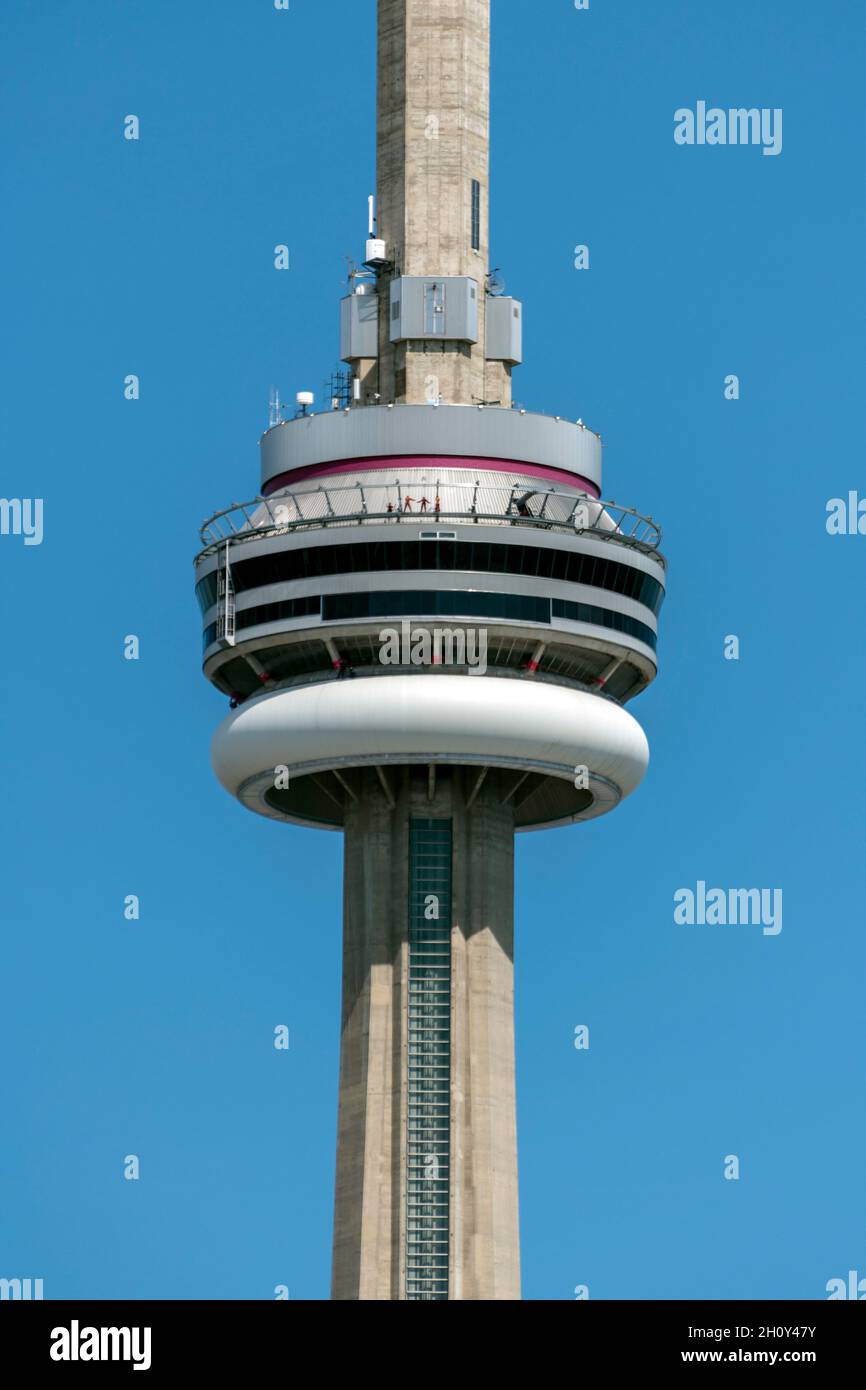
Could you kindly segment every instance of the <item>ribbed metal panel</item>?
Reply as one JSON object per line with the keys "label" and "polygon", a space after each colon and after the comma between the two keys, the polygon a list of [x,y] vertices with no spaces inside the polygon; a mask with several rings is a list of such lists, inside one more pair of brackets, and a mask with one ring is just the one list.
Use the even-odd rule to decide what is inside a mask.
{"label": "ribbed metal panel", "polygon": [[333,461],[413,455],[510,460],[576,473],[600,486],[602,470],[602,443],[594,432],[571,421],[503,408],[478,409],[467,405],[444,405],[436,408],[423,405],[380,405],[308,416],[283,423],[269,430],[261,440],[262,486],[287,471]]}

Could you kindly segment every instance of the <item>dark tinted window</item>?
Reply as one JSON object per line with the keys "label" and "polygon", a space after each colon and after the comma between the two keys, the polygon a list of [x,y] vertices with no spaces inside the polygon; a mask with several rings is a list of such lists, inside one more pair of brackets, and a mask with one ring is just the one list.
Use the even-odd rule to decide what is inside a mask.
{"label": "dark tinted window", "polygon": [[[510,594],[422,590],[418,591],[393,591],[316,596],[261,605],[237,612],[236,627],[238,631],[260,624],[319,614],[326,623],[353,619],[438,616],[447,617],[477,617],[545,624],[557,617],[605,627],[633,636],[655,650],[657,646],[657,634],[647,625],[626,615],[594,605]],[[214,622],[205,629],[203,645],[206,649],[216,638],[216,626]]]}
{"label": "dark tinted window", "polygon": [[[438,570],[529,575],[594,586],[632,598],[658,615],[665,594],[659,580],[623,562],[565,550],[484,542],[422,541],[415,539],[406,541],[354,543],[336,546],[318,546],[243,559],[232,565],[232,577],[236,593],[246,592],[264,585],[338,574],[422,570]],[[203,612],[216,601],[216,578],[214,573],[200,582],[196,590]]]}
{"label": "dark tinted window", "polygon": [[425,591],[388,591],[377,593],[356,593],[324,596],[322,603],[323,621],[336,621],[360,618],[407,616],[458,616],[500,618],[520,621],[550,623],[550,600],[536,597],[504,594],[451,591]]}
{"label": "dark tinted window", "polygon": [[657,647],[657,637],[655,632],[647,625],[635,619],[617,612],[586,604],[555,599],[552,602],[552,616],[585,623],[602,625],[632,636],[648,645],[654,651]]}
{"label": "dark tinted window", "polygon": [[[319,596],[309,596],[301,598],[260,605],[236,613],[236,630],[276,621],[287,620],[312,615],[319,615],[321,607],[321,600]],[[217,624],[214,622],[205,629],[203,635],[203,645],[206,649],[216,638]]]}

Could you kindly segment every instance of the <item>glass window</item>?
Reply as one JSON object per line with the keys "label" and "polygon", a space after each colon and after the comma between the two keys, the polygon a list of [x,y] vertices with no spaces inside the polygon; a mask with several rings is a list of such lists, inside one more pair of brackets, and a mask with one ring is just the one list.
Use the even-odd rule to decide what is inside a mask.
{"label": "glass window", "polygon": [[[640,601],[657,616],[665,595],[658,580],[631,565],[576,552],[539,547],[481,542],[423,541],[414,540],[311,547],[239,561],[231,567],[236,594],[269,584],[325,575],[393,571],[408,572],[421,569],[462,570],[469,572],[536,575],[544,579],[553,577],[621,593]],[[216,601],[216,575],[207,575],[197,586],[198,601],[206,608]]]}
{"label": "glass window", "polygon": [[648,645],[653,650],[657,650],[657,636],[649,626],[629,616],[593,605],[554,599],[552,603],[552,616],[594,625],[605,626],[632,636]]}
{"label": "glass window", "polygon": [[480,209],[481,189],[479,180],[472,179],[471,188],[471,248],[476,251],[480,249]]}

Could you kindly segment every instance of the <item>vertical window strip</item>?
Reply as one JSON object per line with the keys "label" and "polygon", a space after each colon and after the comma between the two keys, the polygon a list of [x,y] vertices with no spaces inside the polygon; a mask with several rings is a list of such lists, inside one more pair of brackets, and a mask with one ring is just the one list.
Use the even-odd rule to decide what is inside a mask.
{"label": "vertical window strip", "polygon": [[471,204],[472,238],[472,250],[480,250],[480,208],[481,190],[479,181],[472,179]]}
{"label": "vertical window strip", "polygon": [[409,1301],[448,1300],[450,1179],[451,970],[452,821],[412,817],[409,827],[409,886],[408,1103],[406,1153],[407,1182],[406,1296]]}

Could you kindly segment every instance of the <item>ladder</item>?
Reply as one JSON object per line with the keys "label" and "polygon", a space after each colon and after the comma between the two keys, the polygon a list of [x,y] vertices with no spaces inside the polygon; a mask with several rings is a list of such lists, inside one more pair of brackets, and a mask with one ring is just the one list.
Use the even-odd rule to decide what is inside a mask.
{"label": "ladder", "polygon": [[217,572],[217,595],[219,606],[217,620],[217,639],[223,641],[230,646],[235,646],[235,596],[229,560],[229,544],[227,540],[224,555],[224,564]]}

